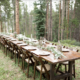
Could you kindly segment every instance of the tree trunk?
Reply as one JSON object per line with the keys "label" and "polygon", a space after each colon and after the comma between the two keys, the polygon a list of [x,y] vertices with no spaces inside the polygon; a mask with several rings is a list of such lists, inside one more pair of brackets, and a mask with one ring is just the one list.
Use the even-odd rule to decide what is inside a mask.
{"label": "tree trunk", "polygon": [[19,0],[16,0],[16,31],[18,35],[20,33],[19,24]]}
{"label": "tree trunk", "polygon": [[16,13],[15,12],[16,4],[15,0],[14,0],[14,4],[13,2],[14,8],[14,31],[16,31],[16,14],[15,16]]}
{"label": "tree trunk", "polygon": [[67,3],[67,10],[66,8],[67,12],[66,10],[67,22],[67,26],[68,24],[67,29],[67,40],[69,36],[68,32],[69,30],[68,31],[69,27],[69,6],[70,0],[68,0]]}
{"label": "tree trunk", "polygon": [[64,25],[63,27],[64,22],[65,10],[65,0],[63,0],[63,4],[62,13],[62,20],[61,31],[61,40],[63,40],[63,33]]}
{"label": "tree trunk", "polygon": [[[2,21],[0,21],[0,32],[3,32]],[[1,18],[1,12],[0,14],[0,20]],[[1,5],[0,7],[0,12],[1,10]]]}
{"label": "tree trunk", "polygon": [[50,0],[50,41],[52,41],[52,0]]}
{"label": "tree trunk", "polygon": [[75,17],[75,10],[76,0],[75,1],[74,9],[73,16],[73,20]]}
{"label": "tree trunk", "polygon": [[58,40],[60,40],[60,32],[61,20],[61,0],[60,0],[59,11],[59,22],[58,33]]}
{"label": "tree trunk", "polygon": [[28,30],[30,36],[31,34],[31,15],[29,15],[29,32]]}
{"label": "tree trunk", "polygon": [[33,34],[33,30],[32,19],[33,16],[31,15],[30,19],[31,23],[31,34]]}
{"label": "tree trunk", "polygon": [[[24,5],[24,29],[23,29],[26,33],[26,15],[25,10],[26,12],[25,7]],[[24,34],[24,33],[23,32],[23,34]]]}
{"label": "tree trunk", "polygon": [[[73,14],[72,19],[76,18],[75,17],[75,10],[76,0],[75,1],[75,2]],[[73,31],[75,25],[73,23],[72,25],[72,29],[71,30]],[[72,32],[72,37],[74,40],[74,32]]]}
{"label": "tree trunk", "polygon": [[3,32],[2,21],[1,22],[1,32]]}
{"label": "tree trunk", "polygon": [[[1,31],[1,20],[0,22],[0,33]],[[1,10],[1,5],[0,7],[0,12]],[[1,18],[1,13],[0,15],[0,20]]]}
{"label": "tree trunk", "polygon": [[[70,39],[72,39],[72,27],[73,25],[71,23],[70,30]],[[71,4],[71,15],[73,13],[72,6]],[[73,19],[73,16],[70,17]]]}
{"label": "tree trunk", "polygon": [[45,36],[47,40],[49,35],[48,30],[49,23],[48,25],[48,23],[49,19],[48,21],[49,16],[48,18],[49,12],[49,0],[47,0],[46,12],[46,24],[45,31],[46,35]]}

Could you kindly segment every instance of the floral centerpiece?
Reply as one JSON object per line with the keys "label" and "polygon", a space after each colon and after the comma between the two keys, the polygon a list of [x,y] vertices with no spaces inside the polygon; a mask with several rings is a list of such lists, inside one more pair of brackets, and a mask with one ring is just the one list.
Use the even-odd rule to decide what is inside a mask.
{"label": "floral centerpiece", "polygon": [[56,49],[52,47],[47,47],[46,49],[50,51],[54,54],[54,58],[57,59],[59,59],[66,56],[63,55],[63,53]]}
{"label": "floral centerpiece", "polygon": [[17,36],[17,33],[15,31],[14,33],[14,38],[18,37]]}
{"label": "floral centerpiece", "polygon": [[26,41],[26,44],[29,45],[29,41]]}
{"label": "floral centerpiece", "polygon": [[22,34],[18,34],[17,37],[18,40],[21,41],[23,40],[23,35]]}

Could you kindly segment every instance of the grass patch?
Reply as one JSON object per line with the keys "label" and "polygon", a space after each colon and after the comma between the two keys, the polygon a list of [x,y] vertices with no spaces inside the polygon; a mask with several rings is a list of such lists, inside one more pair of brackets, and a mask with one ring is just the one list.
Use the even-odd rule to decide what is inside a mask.
{"label": "grass patch", "polygon": [[80,42],[79,42],[75,40],[65,39],[67,40],[61,40],[61,43],[65,44],[66,43],[71,45],[80,46]]}
{"label": "grass patch", "polygon": [[[30,76],[28,79],[25,73],[23,73],[23,72],[19,66],[18,67],[18,60],[16,61],[17,63],[15,64],[16,63],[12,60],[10,58],[10,52],[8,52],[9,54],[7,57],[4,53],[3,55],[3,53],[0,49],[0,80],[33,80],[34,68],[35,67],[31,66],[29,68],[29,76]],[[37,72],[36,70],[36,79],[34,80],[39,80],[40,76],[40,72]],[[27,68],[27,63],[25,63],[25,67]],[[43,80],[44,80],[43,76],[42,79]],[[20,64],[21,66],[21,63]],[[27,71],[27,70],[26,69],[26,71]]]}
{"label": "grass patch", "polygon": [[[30,65],[29,72],[30,77],[28,79],[27,77],[23,72],[18,65],[18,62],[16,65],[15,62],[11,60],[9,56],[6,57],[0,49],[0,80],[33,80],[33,76],[34,72],[33,70],[35,69],[31,66]],[[73,77],[73,80],[80,80],[80,60],[76,60],[76,64],[75,62],[76,66],[76,78],[74,79]],[[39,80],[40,76],[40,72],[37,72],[36,70],[36,79],[34,80]],[[74,46],[72,45],[66,44],[65,47],[66,45],[69,46]],[[42,80],[45,80],[47,79],[44,79],[42,76]],[[25,62],[26,67],[27,69],[27,65]],[[79,48],[80,50],[80,47],[78,47]],[[74,47],[76,47],[75,45]],[[64,71],[64,68],[63,69]]]}
{"label": "grass patch", "polygon": [[0,51],[0,80],[30,80],[30,79],[26,77],[26,76],[18,66],[19,65],[15,65],[14,60],[13,62],[10,58],[5,56],[1,50]]}

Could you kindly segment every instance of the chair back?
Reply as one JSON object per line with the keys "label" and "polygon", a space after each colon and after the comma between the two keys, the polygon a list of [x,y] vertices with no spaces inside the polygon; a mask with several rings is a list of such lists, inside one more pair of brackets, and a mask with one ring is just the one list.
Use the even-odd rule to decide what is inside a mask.
{"label": "chair back", "polygon": [[49,80],[50,78],[49,72],[47,70],[44,63],[45,59],[44,61],[41,57],[34,54],[33,53],[34,60],[35,58],[35,63],[36,65],[40,63],[38,62],[40,62],[42,69],[44,68],[46,75],[47,79]]}

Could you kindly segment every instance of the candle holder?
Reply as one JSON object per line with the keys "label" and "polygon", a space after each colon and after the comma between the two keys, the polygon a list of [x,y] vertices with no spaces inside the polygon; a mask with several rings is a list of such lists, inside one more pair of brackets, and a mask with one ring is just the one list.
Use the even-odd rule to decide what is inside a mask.
{"label": "candle holder", "polygon": [[14,38],[18,37],[17,36],[17,33],[15,31],[14,33]]}
{"label": "candle holder", "polygon": [[44,45],[42,43],[44,39],[44,37],[40,37],[39,44],[40,46]]}
{"label": "candle holder", "polygon": [[58,49],[61,53],[62,51],[62,47],[63,46],[59,45],[57,47],[57,51]]}

